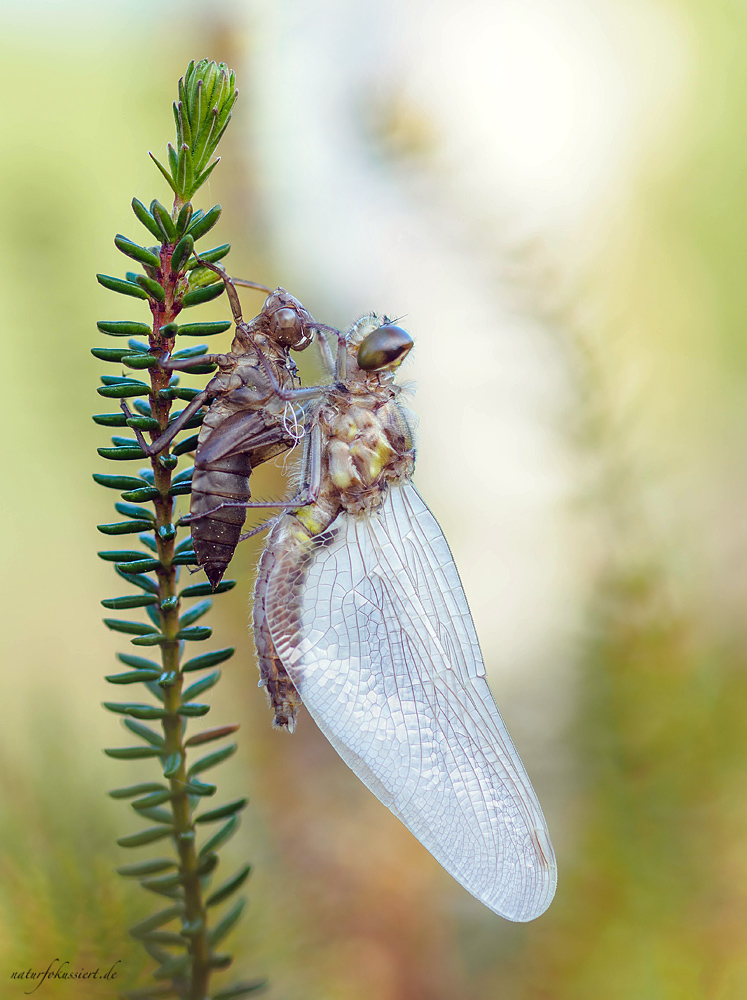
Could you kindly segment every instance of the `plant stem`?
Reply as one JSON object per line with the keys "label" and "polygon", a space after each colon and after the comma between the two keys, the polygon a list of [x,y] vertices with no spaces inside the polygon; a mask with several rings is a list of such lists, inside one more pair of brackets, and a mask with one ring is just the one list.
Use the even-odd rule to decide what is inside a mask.
{"label": "plant stem", "polygon": [[[171,463],[162,461],[163,456],[152,456],[151,461],[155,485],[160,495],[155,500],[155,524],[158,562],[159,610],[162,634],[167,638],[161,646],[162,668],[169,681],[164,688],[164,703],[168,714],[162,721],[167,757],[178,756],[180,763],[177,771],[169,777],[175,843],[178,852],[184,890],[185,922],[196,930],[189,939],[189,950],[192,960],[189,1000],[205,1000],[210,972],[206,917],[198,868],[194,829],[189,798],[184,789],[187,782],[186,751],[183,740],[183,724],[179,711],[182,706],[183,675],[180,669],[179,642],[176,638],[179,628],[179,602],[172,599],[176,596],[176,567],[172,565],[176,534],[172,523],[174,499],[168,495],[172,477]],[[160,278],[166,294],[164,303],[151,302],[154,322],[150,343],[151,350],[158,355],[172,352],[175,339],[161,336],[161,328],[175,319],[181,307],[174,306],[177,276],[171,272],[172,244],[162,246]],[[171,399],[160,397],[160,391],[168,387],[169,377],[159,366],[151,369],[151,410],[160,427],[151,432],[151,442],[168,427]]]}

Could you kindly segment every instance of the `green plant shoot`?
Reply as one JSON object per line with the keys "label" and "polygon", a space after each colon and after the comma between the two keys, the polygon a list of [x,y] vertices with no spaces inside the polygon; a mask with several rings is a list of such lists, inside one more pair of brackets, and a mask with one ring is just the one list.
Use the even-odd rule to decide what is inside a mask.
{"label": "green plant shoot", "polygon": [[[216,788],[206,773],[236,752],[236,743],[223,743],[239,726],[221,725],[191,733],[188,728],[211,710],[201,699],[220,679],[219,665],[233,656],[233,648],[218,649],[201,655],[184,654],[187,644],[209,640],[212,629],[198,622],[212,607],[208,582],[179,587],[180,568],[197,565],[189,533],[182,540],[174,510],[178,498],[189,494],[192,468],[179,469],[180,460],[196,448],[196,436],[179,434],[171,447],[136,472],[93,475],[97,483],[122,494],[114,508],[121,519],[97,527],[106,537],[137,536],[138,543],[97,553],[111,564],[129,592],[101,601],[110,611],[136,611],[138,620],[104,618],[106,627],[129,637],[133,647],[150,647],[149,655],[117,654],[125,670],[106,677],[116,688],[144,685],[144,693],[131,700],[105,702],[105,708],[121,716],[134,744],[104,751],[113,759],[147,759],[160,770],[158,779],[112,790],[110,796],[127,801],[148,826],[117,841],[122,848],[135,849],[157,844],[161,856],[123,865],[118,871],[164,899],[165,907],[130,929],[157,963],[153,983],[129,994],[133,998],[179,997],[183,1000],[230,1000],[252,994],[264,984],[258,980],[210,990],[211,975],[231,964],[231,956],[218,950],[240,917],[246,900],[236,896],[250,873],[248,864],[215,885],[220,849],[236,831],[246,799],[216,805]],[[171,211],[154,199],[148,207],[135,197],[132,212],[157,245],[146,246],[119,234],[114,244],[138,269],[119,277],[97,275],[99,283],[113,292],[143,301],[152,319],[100,321],[99,332],[125,341],[126,347],[96,347],[91,352],[98,358],[137,375],[102,375],[99,395],[112,402],[113,411],[93,416],[96,424],[117,429],[111,446],[97,449],[101,458],[118,463],[140,461],[146,457],[133,436],[118,436],[125,427],[158,437],[179,414],[171,411],[175,401],[190,401],[198,391],[179,387],[179,379],[158,364],[165,359],[200,356],[208,352],[205,344],[174,351],[179,335],[204,336],[226,331],[231,323],[178,323],[183,310],[214,299],[225,291],[222,280],[195,260],[194,245],[211,231],[221,215],[220,206],[194,211],[191,199],[220,160],[210,161],[227,126],[237,96],[234,74],[226,65],[206,60],[190,64],[179,84],[179,99],[174,105],[178,143],[168,146],[168,168],[155,161],[175,194]],[[200,253],[201,258],[213,263],[228,254],[227,244]],[[182,430],[200,426],[204,412],[200,410]],[[129,418],[118,405],[125,399],[135,412]],[[231,590],[235,581],[222,581],[215,593]],[[213,371],[212,364],[191,371]],[[203,748],[221,740],[220,749]]]}

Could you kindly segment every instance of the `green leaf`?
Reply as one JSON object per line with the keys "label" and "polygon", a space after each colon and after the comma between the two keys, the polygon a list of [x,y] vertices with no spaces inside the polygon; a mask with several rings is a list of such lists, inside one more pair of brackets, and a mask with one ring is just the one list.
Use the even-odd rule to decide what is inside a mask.
{"label": "green leaf", "polygon": [[157,596],[153,594],[144,594],[140,595],[136,594],[110,599],[102,600],[101,603],[105,608],[113,610],[118,610],[149,606],[157,603]]}
{"label": "green leaf", "polygon": [[169,827],[163,826],[158,826],[143,830],[137,833],[120,838],[116,841],[119,846],[124,847],[135,847],[148,844],[164,838],[172,834],[173,830]]}
{"label": "green leaf", "polygon": [[132,504],[118,502],[114,505],[116,511],[121,515],[135,519],[146,519],[152,524],[155,520],[154,514],[149,510]]}
{"label": "green leaf", "polygon": [[[201,261],[215,263],[222,259],[230,252],[231,244],[227,243],[205,251],[200,251],[198,255]],[[195,256],[188,264],[188,270],[202,266]]]}
{"label": "green leaf", "polygon": [[124,564],[119,564],[115,566],[115,571],[124,581],[141,589],[149,593],[158,594],[158,584],[150,578],[144,575],[125,572],[122,566],[126,567],[130,564]]}
{"label": "green leaf", "polygon": [[224,293],[225,287],[222,282],[213,284],[187,292],[182,299],[182,306],[186,308],[205,303],[215,299]]}
{"label": "green leaf", "polygon": [[121,494],[124,500],[140,503],[144,503],[152,500],[160,496],[160,491],[154,487],[141,487],[143,488],[133,489]]}
{"label": "green leaf", "polygon": [[178,565],[176,566],[186,565],[188,566],[197,565],[196,555],[194,550],[185,550],[177,554],[175,554],[172,560],[172,565]]}
{"label": "green leaf", "polygon": [[111,797],[117,799],[124,799],[131,798],[154,791],[165,790],[163,785],[151,782],[115,789],[106,793]]}
{"label": "green leaf", "polygon": [[236,650],[232,647],[227,647],[191,659],[182,665],[182,673],[197,671],[215,666],[231,658]]}
{"label": "green leaf", "polygon": [[160,430],[160,426],[158,420],[151,416],[145,416],[137,414],[126,419],[126,425],[131,428],[143,431]]}
{"label": "green leaf", "polygon": [[254,980],[240,982],[220,990],[216,993],[212,993],[212,1000],[237,1000],[250,994],[264,989],[268,984],[268,979],[256,979]]}
{"label": "green leaf", "polygon": [[181,441],[171,448],[173,454],[179,456],[195,451],[198,445],[198,439],[199,435],[195,434]]}
{"label": "green leaf", "polygon": [[238,750],[238,743],[233,743],[198,760],[188,769],[188,778],[190,779],[195,775],[216,766],[233,755]]}
{"label": "green leaf", "polygon": [[110,630],[127,634],[136,635],[143,635],[152,632],[152,626],[139,622],[125,621],[107,618],[102,620]]}
{"label": "green leaf", "polygon": [[151,214],[143,203],[136,198],[132,198],[132,208],[134,213],[138,219],[149,231],[155,238],[161,241],[162,237],[160,230]]}
{"label": "green leaf", "polygon": [[[143,395],[149,393],[149,387],[143,383],[135,380],[123,381],[113,384],[101,386],[97,388],[97,392],[102,396],[109,398],[123,398]],[[141,457],[144,457],[142,452],[140,452]]]}
{"label": "green leaf", "polygon": [[204,783],[193,778],[192,780],[184,784],[183,789],[186,792],[190,795],[195,795],[199,797],[207,796],[211,796],[216,792],[217,788],[215,785]]}
{"label": "green leaf", "polygon": [[127,349],[101,348],[93,348],[90,353],[97,359],[108,362],[121,363],[123,358],[129,353]]}
{"label": "green leaf", "polygon": [[[163,749],[165,745],[164,737],[160,734],[132,718],[128,718],[124,720],[124,725],[132,732],[153,746]],[[151,708],[151,706],[128,706],[131,708]],[[138,715],[134,718],[154,717]],[[154,709],[160,713],[163,713],[164,709]]]}
{"label": "green leaf", "polygon": [[[173,896],[178,895],[171,891],[182,884],[182,875],[178,872],[173,874],[169,874],[143,880],[141,884],[143,888],[169,896]],[[178,938],[181,946],[186,946],[186,941],[177,935],[173,935]],[[155,940],[155,936],[148,935],[150,940]]]}
{"label": "green leaf", "polygon": [[199,597],[224,593],[233,589],[236,584],[236,580],[222,580],[212,591],[209,583],[204,583],[192,585],[185,588],[180,593],[180,598]]}
{"label": "green leaf", "polygon": [[194,247],[194,239],[190,234],[186,234],[179,242],[176,246],[172,255],[171,262],[171,272],[176,273],[182,270]]}
{"label": "green leaf", "polygon": [[173,477],[172,483],[176,484],[181,483],[185,481],[191,480],[194,472],[194,466],[190,466],[180,471],[177,475]]}
{"label": "green leaf", "polygon": [[187,690],[183,692],[182,701],[185,703],[189,702],[214,686],[220,678],[221,674],[220,669],[216,671],[190,686]]}
{"label": "green leaf", "polygon": [[159,752],[156,748],[137,746],[138,747],[117,748],[105,749],[104,753],[108,756],[114,759],[129,760],[133,759],[150,758],[160,756]]}
{"label": "green leaf", "polygon": [[100,551],[97,553],[98,557],[105,561],[115,562],[125,564],[135,560],[143,560],[144,552],[136,550],[109,550],[107,551]]}
{"label": "green leaf", "polygon": [[163,761],[163,771],[164,777],[169,778],[175,777],[181,766],[182,760],[182,756],[179,752],[168,755]]}
{"label": "green leaf", "polygon": [[146,275],[137,275],[137,284],[146,291],[149,297],[160,303],[165,302],[165,291],[161,284]]}
{"label": "green leaf", "polygon": [[158,568],[161,564],[157,559],[147,558],[143,558],[138,561],[127,561],[120,564],[123,573],[133,574],[138,575],[144,573],[150,572]]}
{"label": "green leaf", "polygon": [[114,241],[115,245],[122,253],[131,258],[148,267],[158,270],[161,266],[161,261],[159,257],[151,251],[137,244],[120,234],[116,234]]}
{"label": "green leaf", "polygon": [[136,719],[158,719],[166,717],[168,713],[165,709],[145,704],[103,702],[102,705],[108,710],[114,713],[119,714],[129,715]]}
{"label": "green leaf", "polygon": [[238,921],[247,901],[243,899],[238,901],[209,933],[208,938],[211,947],[214,947],[227,937],[230,932]]}
{"label": "green leaf", "polygon": [[216,833],[201,847],[198,853],[198,857],[216,851],[233,836],[240,824],[240,817],[234,816]]}
{"label": "green leaf", "polygon": [[191,703],[182,705],[178,710],[178,715],[185,717],[200,717],[206,715],[210,710],[210,705]]}
{"label": "green leaf", "polygon": [[139,370],[148,369],[158,367],[158,360],[153,354],[131,353],[127,353],[120,359],[128,368]]}
{"label": "green leaf", "polygon": [[231,322],[227,321],[221,321],[219,322],[210,322],[183,324],[178,325],[178,335],[199,337],[216,335],[224,332],[232,326]]}
{"label": "green leaf", "polygon": [[134,645],[144,647],[150,647],[164,644],[169,641],[166,636],[163,635],[152,630],[150,633],[138,636],[130,640],[131,644]]}
{"label": "green leaf", "polygon": [[102,414],[97,414],[92,416],[92,420],[99,425],[105,426],[124,427],[126,424],[126,419],[124,413],[118,412],[120,413]]}
{"label": "green leaf", "polygon": [[144,519],[139,521],[132,520],[124,522],[118,522],[107,524],[97,525],[97,530],[103,534],[112,536],[116,535],[131,534],[140,532],[150,527],[152,522]]}
{"label": "green leaf", "polygon": [[212,894],[206,901],[206,906],[211,907],[217,905],[222,902],[241,887],[248,877],[251,871],[251,865],[246,865],[217,889]]}
{"label": "green leaf", "polygon": [[[170,946],[187,947],[187,942],[183,936],[174,932],[156,930],[150,933],[146,936],[148,941],[152,943]],[[149,888],[153,888],[149,881],[149,884],[143,883],[144,887]]]}
{"label": "green leaf", "polygon": [[109,460],[121,461],[130,460],[141,459],[145,456],[142,450],[138,447],[115,447],[113,448],[98,448],[97,452],[99,456]]}
{"label": "green leaf", "polygon": [[129,490],[142,487],[142,481],[135,477],[100,474],[93,474],[92,478],[97,483],[105,487],[120,490]]}
{"label": "green leaf", "polygon": [[218,866],[219,859],[216,853],[208,853],[200,858],[196,870],[196,874],[199,876],[209,875]]}
{"label": "green leaf", "polygon": [[207,626],[194,626],[187,628],[179,629],[176,635],[176,639],[180,640],[197,641],[203,641],[211,637],[212,633],[212,629]]}
{"label": "green leaf", "polygon": [[197,212],[192,221],[186,232],[190,233],[195,241],[199,239],[212,229],[220,217],[222,210],[221,205],[215,205],[206,213],[199,218],[196,218]]}
{"label": "green leaf", "polygon": [[122,663],[135,669],[152,671],[161,672],[161,667],[155,662],[146,658],[126,653],[117,653],[116,658]]}
{"label": "green leaf", "polygon": [[157,543],[152,533],[150,531],[141,534],[138,536],[141,542],[149,549],[153,552],[157,552]]}
{"label": "green leaf", "polygon": [[211,599],[207,599],[196,604],[178,619],[180,628],[188,626],[192,624],[207,613],[212,607],[213,603]]}
{"label": "green leaf", "polygon": [[193,920],[183,923],[180,929],[180,934],[186,938],[194,937],[200,934],[204,927],[204,922],[200,917]]}
{"label": "green leaf", "polygon": [[129,877],[140,878],[172,870],[176,867],[176,862],[172,859],[164,858],[166,859],[153,859],[143,862],[123,866],[116,869],[117,873],[125,877]]}
{"label": "green leaf", "polygon": [[190,202],[186,202],[182,207],[179,213],[176,224],[176,229],[177,237],[181,238],[184,234],[192,219],[194,209]]}
{"label": "green leaf", "polygon": [[[208,349],[208,345],[195,345],[195,346],[178,350],[171,355],[172,360],[192,358],[201,356],[207,353]],[[170,421],[175,418],[178,414],[171,414]]]}
{"label": "green leaf", "polygon": [[178,674],[177,671],[170,670],[168,671],[163,671],[159,677],[157,682],[160,688],[163,689],[174,686],[178,678]]}
{"label": "green leaf", "polygon": [[173,797],[170,790],[163,788],[159,789],[135,800],[132,804],[133,808],[139,810],[154,807],[168,801]]}
{"label": "green leaf", "polygon": [[173,821],[172,814],[165,810],[154,808],[140,808],[134,803],[131,804],[141,816],[154,822],[171,825]]}
{"label": "green leaf", "polygon": [[158,679],[158,673],[153,671],[143,670],[137,670],[115,675],[107,675],[105,679],[110,683],[121,685]]}
{"label": "green leaf", "polygon": [[168,243],[174,243],[176,239],[176,227],[167,208],[158,201],[154,199],[150,206],[152,214],[156,222],[166,235]]}
{"label": "green leaf", "polygon": [[175,194],[178,193],[174,183],[169,173],[149,150],[149,155]]}
{"label": "green leaf", "polygon": [[99,283],[104,287],[110,290],[137,298],[142,299],[147,299],[147,294],[139,286],[131,282],[114,277],[101,274],[97,274],[96,276]]}
{"label": "green leaf", "polygon": [[131,640],[133,645],[140,646],[146,646],[148,647],[162,645],[168,642],[175,641],[162,634],[154,631],[151,625],[149,633],[140,636],[133,640]]}
{"label": "green leaf", "polygon": [[176,151],[173,145],[169,142],[167,145],[167,151],[169,166],[172,176],[176,181],[178,187],[179,185],[178,175],[179,169],[179,163]]}
{"label": "green leaf", "polygon": [[245,808],[248,802],[248,798],[240,798],[223,806],[202,814],[195,817],[195,823],[206,823],[213,822],[228,817]]}
{"label": "green leaf", "polygon": [[129,931],[131,935],[137,938],[142,936],[159,927],[175,919],[182,917],[184,910],[183,905],[175,905],[151,915],[130,928]]}
{"label": "green leaf", "polygon": [[188,952],[187,954],[171,958],[166,961],[153,972],[153,977],[157,979],[171,979],[186,971],[190,966],[192,958]]}
{"label": "green leaf", "polygon": [[230,954],[224,953],[213,953],[209,956],[208,963],[209,967],[215,969],[224,969],[229,967],[233,963],[233,958]]}
{"label": "green leaf", "polygon": [[204,183],[207,180],[214,169],[219,163],[221,158],[217,157],[215,161],[195,178],[192,189],[193,193],[197,191]]}
{"label": "green leaf", "polygon": [[230,724],[205,730],[192,736],[185,742],[185,746],[190,747],[196,746],[220,739],[235,732],[240,728],[238,724]]}
{"label": "green leaf", "polygon": [[99,321],[96,326],[100,332],[110,335],[120,337],[135,337],[140,336],[149,337],[151,333],[151,327],[144,323],[132,321]]}

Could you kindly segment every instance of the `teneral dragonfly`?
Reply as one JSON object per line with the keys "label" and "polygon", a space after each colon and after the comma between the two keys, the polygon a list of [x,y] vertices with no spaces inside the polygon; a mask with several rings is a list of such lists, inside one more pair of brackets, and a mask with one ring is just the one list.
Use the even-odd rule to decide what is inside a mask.
{"label": "teneral dragonfly", "polygon": [[478,640],[458,573],[443,532],[411,482],[415,450],[393,373],[413,344],[406,332],[370,314],[358,321],[340,341],[334,385],[278,393],[283,400],[307,404],[307,431],[301,479],[307,496],[276,520],[260,563],[254,603],[254,629],[261,675],[280,726],[292,729],[299,704],[303,703],[343,760],[461,884],[493,911],[514,922],[537,918],[553,900],[557,876],[555,858],[539,802],[490,692]]}

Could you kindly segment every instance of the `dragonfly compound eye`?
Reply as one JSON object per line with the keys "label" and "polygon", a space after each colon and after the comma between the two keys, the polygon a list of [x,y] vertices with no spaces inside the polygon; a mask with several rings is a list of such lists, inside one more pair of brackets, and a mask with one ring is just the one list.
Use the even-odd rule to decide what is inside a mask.
{"label": "dragonfly compound eye", "polygon": [[401,362],[413,346],[413,341],[410,335],[402,328],[392,325],[387,325],[376,329],[365,338],[360,345],[357,355],[357,363],[359,368],[365,371],[379,371],[396,368]]}

